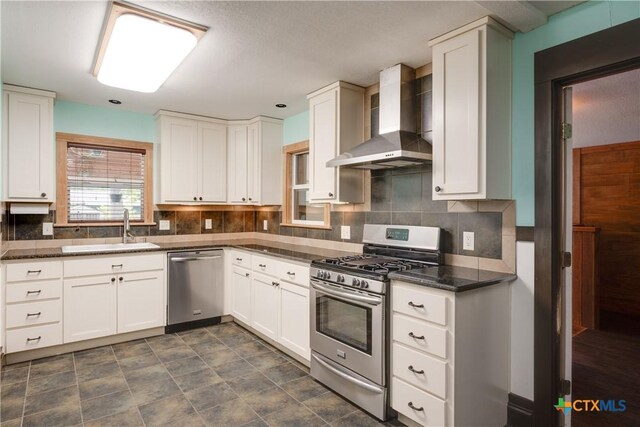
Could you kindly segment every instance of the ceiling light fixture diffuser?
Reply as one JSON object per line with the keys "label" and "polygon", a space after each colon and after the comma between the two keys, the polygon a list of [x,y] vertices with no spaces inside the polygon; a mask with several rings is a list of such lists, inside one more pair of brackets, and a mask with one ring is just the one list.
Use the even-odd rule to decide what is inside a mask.
{"label": "ceiling light fixture diffuser", "polygon": [[122,3],[114,2],[109,13],[97,57],[93,73],[101,83],[110,86],[135,91],[149,93],[155,92],[167,79],[193,49],[207,29],[201,26]]}

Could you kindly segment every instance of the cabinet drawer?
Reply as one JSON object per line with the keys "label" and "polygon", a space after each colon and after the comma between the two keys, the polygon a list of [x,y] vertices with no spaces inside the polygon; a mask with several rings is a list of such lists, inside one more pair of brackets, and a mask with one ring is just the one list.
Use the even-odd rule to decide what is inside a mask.
{"label": "cabinet drawer", "polygon": [[443,328],[428,323],[398,314],[394,313],[392,320],[393,324],[392,331],[393,334],[392,339],[407,345],[413,348],[445,358],[447,357],[447,330]]}
{"label": "cabinet drawer", "polygon": [[399,379],[394,377],[391,384],[391,404],[392,408],[413,420],[423,426],[439,426],[437,427],[445,426],[445,402]]}
{"label": "cabinet drawer", "polygon": [[393,361],[392,374],[405,381],[423,390],[428,391],[446,400],[446,373],[447,363],[429,356],[425,354],[412,350],[397,343],[393,343]]}
{"label": "cabinet drawer", "polygon": [[286,262],[280,262],[280,270],[278,276],[280,279],[303,286],[307,288],[309,287],[309,274],[310,269],[309,266],[302,265]]}
{"label": "cabinet drawer", "polygon": [[6,331],[6,339],[7,353],[11,353],[62,344],[62,327],[61,323],[52,324],[9,330]]}
{"label": "cabinet drawer", "polygon": [[447,303],[447,298],[442,295],[438,295],[428,290],[405,285],[394,282],[392,290],[393,311],[402,313],[445,326],[446,325]]}
{"label": "cabinet drawer", "polygon": [[109,274],[116,274],[134,271],[144,271],[164,269],[166,256],[163,254],[151,254],[148,255],[108,256],[103,257],[68,260],[64,260],[64,265],[65,277],[76,277]]}
{"label": "cabinet drawer", "polygon": [[6,264],[6,282],[31,281],[49,279],[54,279],[62,277],[62,261],[39,261],[35,262],[10,264]]}
{"label": "cabinet drawer", "polygon": [[281,267],[281,262],[273,258],[256,255],[252,255],[252,267],[253,271],[277,277],[283,267]]}
{"label": "cabinet drawer", "polygon": [[233,265],[241,266],[247,268],[251,268],[252,256],[248,253],[237,251],[233,251],[229,254],[231,254],[231,260]]}
{"label": "cabinet drawer", "polygon": [[24,283],[8,283],[6,286],[6,302],[8,303],[34,301],[49,299],[60,298],[62,294],[62,279],[55,279],[57,280],[36,281]]}
{"label": "cabinet drawer", "polygon": [[46,323],[59,322],[62,316],[62,304],[60,299],[46,301],[12,304],[6,306],[6,327],[11,328],[42,324]]}

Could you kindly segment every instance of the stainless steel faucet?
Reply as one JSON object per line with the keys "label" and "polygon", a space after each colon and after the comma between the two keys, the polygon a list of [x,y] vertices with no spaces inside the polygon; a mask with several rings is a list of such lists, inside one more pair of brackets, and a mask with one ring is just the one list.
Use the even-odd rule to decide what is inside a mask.
{"label": "stainless steel faucet", "polygon": [[123,216],[123,243],[127,243],[133,240],[134,240],[134,236],[131,234],[130,229],[129,213],[128,209],[124,209]]}

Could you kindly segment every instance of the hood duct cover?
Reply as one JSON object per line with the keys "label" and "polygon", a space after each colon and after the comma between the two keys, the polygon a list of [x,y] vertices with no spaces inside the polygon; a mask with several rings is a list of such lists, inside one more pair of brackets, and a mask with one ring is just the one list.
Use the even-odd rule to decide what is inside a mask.
{"label": "hood duct cover", "polygon": [[413,85],[415,78],[415,71],[406,65],[399,64],[382,71],[380,75],[380,134],[358,145],[350,150],[327,162],[327,167],[347,167],[367,169],[375,169],[394,168],[415,165],[430,162],[432,158],[432,149],[431,144],[416,133],[416,115],[414,107],[414,94]]}

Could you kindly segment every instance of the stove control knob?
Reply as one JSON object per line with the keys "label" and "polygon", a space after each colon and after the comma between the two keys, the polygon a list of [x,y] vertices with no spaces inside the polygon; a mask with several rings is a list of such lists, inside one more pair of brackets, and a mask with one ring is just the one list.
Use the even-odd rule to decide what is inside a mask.
{"label": "stove control knob", "polygon": [[369,286],[368,282],[363,280],[361,283],[361,288],[365,289],[369,287]]}
{"label": "stove control knob", "polygon": [[325,272],[324,277],[324,279],[331,279],[331,275],[330,272]]}
{"label": "stove control knob", "polygon": [[344,276],[339,274],[336,279],[338,283],[344,283],[345,281],[345,280]]}
{"label": "stove control knob", "polygon": [[352,285],[355,287],[360,287],[361,283],[360,285],[360,280],[356,278],[354,278],[352,282]]}
{"label": "stove control knob", "polygon": [[324,275],[323,271],[319,270],[318,270],[316,274],[316,277],[322,279]]}

